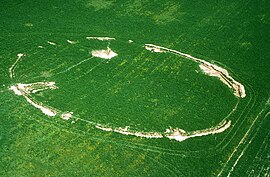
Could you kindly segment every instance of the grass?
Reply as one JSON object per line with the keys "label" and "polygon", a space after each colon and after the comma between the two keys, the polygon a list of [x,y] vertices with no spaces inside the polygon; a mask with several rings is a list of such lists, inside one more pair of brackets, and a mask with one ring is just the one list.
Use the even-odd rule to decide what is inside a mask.
{"label": "grass", "polygon": [[[265,158],[269,151],[269,131],[265,126],[269,116],[269,86],[268,56],[269,56],[266,27],[270,22],[266,20],[269,15],[263,2],[231,2],[223,1],[218,4],[212,2],[196,3],[188,1],[168,1],[164,3],[153,1],[136,1],[135,5],[130,1],[106,1],[99,7],[100,1],[64,1],[57,1],[43,4],[26,1],[22,2],[4,2],[1,7],[0,62],[0,146],[0,176],[216,176],[220,173],[223,176],[268,175],[267,166],[269,159]],[[25,99],[9,91],[8,87],[17,83],[30,83],[40,81],[55,81],[59,89],[49,90],[32,95],[35,100],[63,111],[73,111],[75,115],[83,119],[118,127],[130,126],[136,130],[164,131],[171,126],[191,131],[206,128],[218,124],[234,107],[239,100],[237,110],[229,117],[233,125],[229,130],[219,134],[191,139],[181,142],[164,139],[146,139],[102,131],[83,121],[78,121],[74,125],[59,118],[50,118],[44,115],[37,109],[27,103]],[[204,75],[199,69],[197,64],[180,57],[167,53],[152,53],[143,49],[144,43],[151,43],[182,51],[216,64],[225,68],[247,88],[247,98],[238,100],[227,87],[217,79]],[[59,73],[85,59],[91,57],[90,52],[97,48],[106,48],[107,42],[85,40],[85,36],[104,36],[115,37],[116,41],[111,41],[110,47],[119,54],[108,62],[98,58],[93,58],[66,72]],[[15,70],[15,79],[9,79],[8,69],[15,61],[19,52],[26,54]],[[75,44],[69,44],[66,40],[79,41]],[[49,45],[47,41],[55,42],[57,46]],[[128,43],[129,38],[135,42]]]}

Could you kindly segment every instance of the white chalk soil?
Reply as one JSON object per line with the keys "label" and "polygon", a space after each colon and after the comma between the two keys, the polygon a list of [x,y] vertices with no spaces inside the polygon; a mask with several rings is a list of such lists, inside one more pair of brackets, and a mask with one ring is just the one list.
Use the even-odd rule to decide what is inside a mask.
{"label": "white chalk soil", "polygon": [[95,57],[106,59],[110,59],[118,55],[118,54],[113,51],[108,47],[107,46],[107,50],[93,50],[92,52],[92,56]]}

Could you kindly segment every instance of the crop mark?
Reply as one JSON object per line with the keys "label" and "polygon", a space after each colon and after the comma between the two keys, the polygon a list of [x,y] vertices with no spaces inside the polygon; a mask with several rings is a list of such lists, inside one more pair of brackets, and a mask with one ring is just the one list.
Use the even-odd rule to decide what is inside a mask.
{"label": "crop mark", "polygon": [[13,63],[15,64],[12,64],[12,65],[9,69],[10,78],[13,79],[15,76],[15,70],[17,66],[17,65],[23,56],[26,56],[24,54],[20,53],[16,55],[18,56],[17,60]]}
{"label": "crop mark", "polygon": [[74,41],[68,40],[66,41],[70,44],[74,44],[78,43],[78,41]]}
{"label": "crop mark", "polygon": [[48,44],[56,46],[56,43],[49,41],[47,41]]}
{"label": "crop mark", "polygon": [[167,48],[159,46],[152,44],[145,44],[145,49],[154,52],[158,52],[160,53],[167,52],[179,55],[189,59],[195,62],[201,64],[199,65],[201,69],[201,70],[205,72],[208,75],[217,77],[230,88],[232,88],[234,91],[234,95],[238,97],[244,98],[246,96],[245,89],[243,85],[232,78],[229,74],[227,70],[216,65],[210,63],[204,60],[197,58],[185,53],[179,52],[181,51],[174,50]]}
{"label": "crop mark", "polygon": [[[114,132],[119,134],[135,136],[143,138],[166,138],[171,139],[177,141],[183,141],[187,139],[196,137],[209,135],[214,134],[221,133],[226,130],[231,126],[231,121],[225,119],[215,126],[205,129],[188,132],[182,129],[178,128],[169,128],[162,132],[145,132],[133,130],[128,126],[124,127],[109,127],[96,122],[83,119],[73,115],[73,112],[65,112],[59,111],[54,108],[47,107],[31,98],[31,94],[42,91],[50,89],[50,90],[57,89],[54,82],[35,82],[37,83],[23,84],[15,84],[9,88],[16,94],[24,97],[28,103],[37,108],[41,111],[46,115],[51,117],[56,116],[58,113],[62,119],[67,121],[72,118],[76,118],[76,120],[80,120],[90,124],[94,126],[94,127],[103,131],[107,131]],[[201,59],[196,58],[188,54],[183,53],[178,51],[163,47],[150,44],[145,44],[144,47],[147,50],[160,53],[170,53],[182,56],[200,64],[200,68],[208,75],[217,77],[230,88],[234,90],[234,95],[240,98],[244,98],[246,95],[245,90],[243,85],[232,78],[229,74],[227,70],[216,65],[210,63]],[[109,41],[106,50],[92,50],[92,57],[83,60],[73,65],[62,71],[55,74],[55,75],[65,73],[89,60],[94,57],[97,57],[105,59],[110,59],[118,55],[118,54],[111,50],[109,46],[111,40],[116,40],[115,38],[105,37],[86,37],[87,40]],[[23,54],[18,54],[18,58],[15,62],[10,68],[10,77],[13,78],[15,68],[17,64],[20,60]],[[82,75],[74,79],[74,81],[90,73],[94,69],[99,66],[103,62],[100,62]],[[76,45],[74,41],[67,40],[68,43]],[[56,43],[48,41],[46,42],[51,45],[56,45]],[[235,111],[236,107],[229,114],[226,118]],[[132,71],[128,74],[132,75]],[[143,62],[141,66],[145,63]]]}
{"label": "crop mark", "polygon": [[57,111],[52,108],[48,108],[48,107],[41,105],[43,104],[38,103],[31,99],[30,94],[49,89],[57,89],[54,82],[37,82],[39,83],[25,84],[17,84],[13,86],[10,87],[10,90],[15,91],[13,92],[17,95],[23,96],[27,101],[29,103],[33,106],[40,110],[43,113],[48,116],[53,117],[57,114]]}
{"label": "crop mark", "polygon": [[109,37],[86,37],[86,39],[91,40],[97,40],[104,41],[117,40],[115,38]]}
{"label": "crop mark", "polygon": [[201,136],[205,136],[207,135],[221,133],[230,127],[231,123],[231,121],[226,121],[226,120],[217,125],[217,126],[201,130],[191,131],[193,132],[187,132],[184,130],[178,128],[172,129],[174,128],[165,129],[167,130],[163,133],[157,132],[143,132],[131,130],[129,126],[127,126],[124,128],[120,127],[114,128],[106,126],[99,124],[96,125],[96,129],[97,128],[104,131],[108,131],[115,132],[120,134],[127,135],[135,136],[143,138],[166,138],[178,141],[183,141],[187,139]]}

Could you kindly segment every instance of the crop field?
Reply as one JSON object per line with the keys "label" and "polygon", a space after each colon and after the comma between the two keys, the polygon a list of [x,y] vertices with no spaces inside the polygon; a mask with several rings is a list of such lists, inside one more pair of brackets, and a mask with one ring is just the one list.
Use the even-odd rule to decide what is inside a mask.
{"label": "crop field", "polygon": [[34,2],[32,1],[1,1],[0,49],[0,176],[6,177],[15,176],[244,176],[270,176],[270,69],[269,33],[270,19],[266,1],[244,1],[234,2],[222,1],[215,3],[211,1],[197,2],[169,0],[165,1],[140,1],[90,0]]}

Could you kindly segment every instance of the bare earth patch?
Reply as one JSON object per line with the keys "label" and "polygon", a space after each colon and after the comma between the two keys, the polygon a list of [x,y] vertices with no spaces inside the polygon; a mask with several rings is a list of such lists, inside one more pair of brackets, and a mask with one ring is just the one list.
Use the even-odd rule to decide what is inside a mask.
{"label": "bare earth patch", "polygon": [[97,57],[106,59],[110,59],[116,56],[118,56],[116,55],[118,54],[113,51],[108,47],[107,46],[107,50],[94,50],[92,51],[92,55],[93,57]]}

